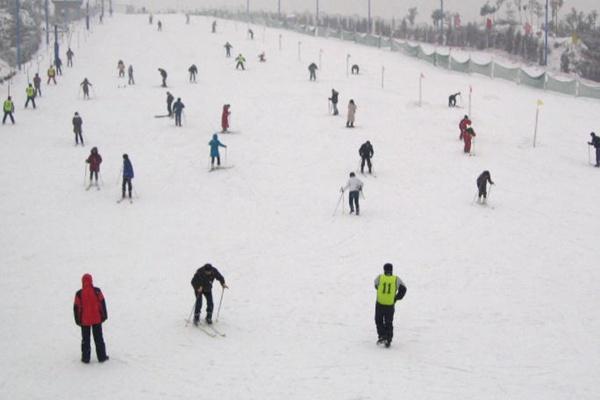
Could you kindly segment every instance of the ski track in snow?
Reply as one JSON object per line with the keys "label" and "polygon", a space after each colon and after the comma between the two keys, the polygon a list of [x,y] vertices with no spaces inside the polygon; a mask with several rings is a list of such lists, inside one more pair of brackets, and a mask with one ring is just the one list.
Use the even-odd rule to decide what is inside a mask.
{"label": "ski track in snow", "polygon": [[[182,15],[156,15],[165,25],[162,33],[147,24],[147,16],[114,15],[89,36],[82,33],[72,69],[66,67],[57,87],[45,85],[36,111],[22,109],[26,79],[22,73],[13,82],[17,124],[0,127],[0,205],[3,217],[0,293],[4,323],[0,328],[0,398],[16,399],[90,398],[171,399],[377,399],[392,393],[409,398],[446,399],[597,399],[600,391],[599,300],[597,263],[599,171],[587,165],[585,143],[596,126],[599,102],[527,89],[505,81],[447,72],[405,56],[331,39],[318,39],[282,30],[284,50],[278,51],[278,31],[255,26],[256,40],[246,40],[246,24],[219,20],[219,34],[209,34],[211,19],[193,17],[189,26]],[[104,330],[110,362],[83,366],[79,361],[80,334],[71,317],[73,296],[85,271],[106,294],[109,315]],[[231,288],[225,295],[219,327],[228,337],[212,338],[182,323],[194,301],[189,283],[195,269],[209,261],[223,272]],[[407,297],[396,306],[394,343],[390,349],[375,347],[373,279],[388,260],[408,286]],[[349,171],[357,170],[359,145],[368,139],[374,144],[376,180],[364,176],[366,199],[361,199],[361,216],[331,215]],[[228,146],[227,163],[237,167],[208,174],[208,140],[219,129],[222,104],[232,104],[231,127],[243,135],[219,135]],[[464,157],[457,126],[467,107],[451,110],[445,107],[448,93],[465,92],[473,84],[474,157]],[[175,128],[173,119],[153,117],[166,111],[165,90],[160,88],[159,66],[168,70],[169,90],[186,104],[183,128]],[[84,161],[93,145],[103,155],[101,191],[83,189]],[[134,203],[119,204],[121,154],[128,152],[136,170]],[[488,208],[471,204],[477,175],[488,168],[495,183]],[[121,90],[116,67],[118,59],[134,66],[136,85]],[[70,119],[76,110],[83,116],[85,148],[75,147]],[[327,116],[326,102],[333,86],[340,92],[340,117]],[[356,129],[344,129],[347,102],[351,97],[357,102]],[[537,148],[531,148],[536,99],[543,99]],[[324,60],[316,83],[308,81],[307,64],[317,60],[321,48]],[[84,76],[94,83],[91,100],[82,101],[77,94]],[[345,76],[345,54],[361,66],[361,76]],[[248,71],[235,72],[233,58],[241,51],[248,59]],[[419,73],[425,73],[423,108],[416,107]],[[198,84],[187,83],[187,68],[194,62],[199,67]],[[233,44],[232,59],[225,59],[223,45],[227,39]],[[386,65],[386,90],[380,90],[380,65]],[[256,56],[265,49],[268,63],[259,64]],[[302,40],[302,62],[297,62],[297,42]]]}

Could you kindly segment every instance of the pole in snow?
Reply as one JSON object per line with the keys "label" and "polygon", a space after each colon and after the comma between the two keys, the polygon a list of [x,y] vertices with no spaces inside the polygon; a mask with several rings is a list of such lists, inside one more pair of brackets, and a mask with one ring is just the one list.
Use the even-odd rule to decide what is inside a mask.
{"label": "pole in snow", "polygon": [[301,46],[302,42],[300,41],[298,41],[298,61],[301,61]]}
{"label": "pole in snow", "polygon": [[385,68],[383,65],[381,68],[381,88],[384,89],[384,80]]}
{"label": "pole in snow", "polygon": [[469,101],[468,114],[472,120],[471,104],[472,106],[472,86],[469,86]]}
{"label": "pole in snow", "polygon": [[422,73],[420,74],[419,83],[419,107],[423,106],[422,105],[422,83],[424,76],[424,74]]}
{"label": "pole in snow", "polygon": [[21,48],[20,25],[20,0],[16,0],[15,20],[16,22],[16,59],[18,70],[21,70]]}
{"label": "pole in snow", "polygon": [[282,34],[279,34],[279,49],[281,52],[282,48]]}
{"label": "pole in snow", "polygon": [[536,145],[537,136],[538,128],[539,115],[540,107],[544,104],[542,100],[538,100],[537,103],[536,111],[535,126],[534,131],[533,146],[535,149]]}
{"label": "pole in snow", "polygon": [[350,54],[347,54],[346,59],[346,74],[348,77],[349,73],[349,60],[351,56]]}
{"label": "pole in snow", "polygon": [[322,67],[322,57],[323,51],[321,48],[319,51],[319,69],[323,68]]}
{"label": "pole in snow", "polygon": [[545,29],[544,56],[544,65],[548,65],[548,16],[549,0],[546,0],[545,9]]}
{"label": "pole in snow", "polygon": [[45,17],[46,35],[46,41],[47,47],[49,44],[49,18],[48,1],[50,0],[45,0]]}

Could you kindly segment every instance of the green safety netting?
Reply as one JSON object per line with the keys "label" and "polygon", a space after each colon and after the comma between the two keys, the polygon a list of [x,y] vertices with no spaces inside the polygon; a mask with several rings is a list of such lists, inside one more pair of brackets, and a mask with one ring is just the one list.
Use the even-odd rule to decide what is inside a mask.
{"label": "green safety netting", "polygon": [[396,40],[391,40],[390,43],[390,47],[392,51],[401,51],[403,48],[403,43]]}
{"label": "green safety netting", "polygon": [[418,53],[417,57],[422,60],[426,61],[432,64],[435,64],[435,52],[433,52],[430,54],[425,53],[420,45],[418,48]]}
{"label": "green safety netting", "polygon": [[450,56],[450,69],[454,71],[462,72],[466,73],[470,72],[470,59],[467,60],[463,62],[456,59],[452,56]]}
{"label": "green safety netting", "polygon": [[600,86],[591,86],[580,82],[579,87],[579,96],[600,99]]}
{"label": "green safety netting", "polygon": [[419,53],[420,46],[418,45],[413,46],[408,43],[405,43],[401,46],[403,47],[403,51],[408,55],[415,57],[417,57]]}
{"label": "green safety netting", "polygon": [[345,40],[351,41],[355,41],[355,33],[347,31],[343,31],[342,39]]}
{"label": "green safety netting", "polygon": [[472,60],[470,62],[470,71],[474,73],[476,73],[490,77],[492,77],[492,62],[489,62],[485,64],[479,64]]}
{"label": "green safety netting", "polygon": [[543,89],[545,85],[545,72],[540,75],[536,77],[529,75],[525,70],[521,69],[520,78],[520,83],[524,85],[541,89]]}
{"label": "green safety netting", "polygon": [[320,37],[329,37],[327,29],[323,28],[319,28],[317,29],[317,33],[316,35]]}
{"label": "green safety netting", "polygon": [[436,65],[446,69],[449,69],[450,55],[440,54],[436,52],[435,55],[435,63]]}
{"label": "green safety netting", "polygon": [[519,68],[515,67],[505,67],[497,63],[494,63],[494,78],[498,78],[507,80],[515,82],[518,82],[519,72]]}
{"label": "green safety netting", "polygon": [[563,81],[555,79],[548,75],[546,85],[546,89],[552,91],[572,95],[576,95],[577,89],[577,82],[574,80],[567,81]]}
{"label": "green safety netting", "polygon": [[365,44],[370,46],[379,47],[380,41],[379,42],[379,37],[371,35],[367,35],[364,37],[365,43]]}
{"label": "green safety netting", "polygon": [[392,46],[392,39],[388,37],[382,37],[381,40],[381,47],[391,48]]}
{"label": "green safety netting", "polygon": [[340,38],[341,38],[341,30],[334,30],[330,29],[328,35],[329,37]]}

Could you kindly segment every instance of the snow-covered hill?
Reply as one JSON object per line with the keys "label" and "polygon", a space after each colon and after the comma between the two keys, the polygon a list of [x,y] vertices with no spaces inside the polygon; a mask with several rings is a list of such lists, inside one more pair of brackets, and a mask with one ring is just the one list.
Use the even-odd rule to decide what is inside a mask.
{"label": "snow-covered hill", "polygon": [[[254,27],[256,40],[247,40],[245,25],[219,20],[218,34],[209,34],[211,20],[194,18],[189,26],[182,15],[154,16],[164,22],[163,33],[148,24],[146,16],[114,16],[76,49],[75,68],[66,70],[57,87],[45,87],[37,110],[23,110],[25,77],[14,78],[17,125],[0,127],[0,208],[2,212],[0,301],[4,323],[0,327],[0,397],[12,399],[199,399],[376,399],[386,396],[435,399],[596,399],[600,392],[597,245],[599,171],[587,164],[589,132],[598,128],[598,102],[532,90],[505,82],[443,71],[404,56],[343,42]],[[106,295],[110,316],[104,327],[110,362],[83,366],[79,360],[79,332],[72,318],[72,299],[84,272],[90,272]],[[211,338],[183,323],[194,301],[189,282],[195,270],[209,261],[222,271],[231,289],[226,292],[218,328],[227,333],[227,338]],[[408,286],[408,296],[396,306],[395,340],[390,350],[375,347],[373,279],[389,261]],[[348,173],[357,168],[359,145],[368,139],[374,144],[377,177],[366,177],[361,216],[331,216]],[[463,156],[457,125],[466,109],[447,109],[447,94],[462,90],[465,94],[473,86],[473,120],[477,135],[474,158]],[[219,136],[228,147],[227,163],[234,168],[208,173],[208,141],[220,124],[220,110],[224,103],[231,103],[233,134]],[[175,128],[172,120],[153,118],[165,112],[165,90],[160,88],[159,66],[169,71],[169,90],[186,104],[184,128]],[[121,192],[118,182],[122,153],[128,153],[136,170],[134,203],[115,204]],[[328,116],[327,101],[332,87],[340,91],[342,115],[350,97],[358,103],[357,128],[346,130],[344,117]],[[101,191],[83,189],[84,161],[93,145],[103,156]],[[488,168],[495,182],[488,208],[472,204],[476,176]],[[225,59],[223,45],[228,40],[249,59],[247,71],[235,71],[233,59]],[[135,68],[136,86],[122,89],[115,65],[120,58]],[[75,147],[70,120],[76,110],[83,116],[86,148]],[[308,81],[307,66],[322,50],[322,65],[316,84]],[[536,101],[543,98],[537,148],[531,148]],[[94,84],[92,101],[84,101],[77,95],[84,76]],[[346,55],[361,66],[361,76],[345,76]],[[200,69],[197,85],[187,83],[187,69],[194,62]],[[425,74],[423,107],[416,106],[419,74]],[[268,63],[258,64],[256,56],[265,49]],[[385,90],[381,90],[380,70],[385,65]]]}

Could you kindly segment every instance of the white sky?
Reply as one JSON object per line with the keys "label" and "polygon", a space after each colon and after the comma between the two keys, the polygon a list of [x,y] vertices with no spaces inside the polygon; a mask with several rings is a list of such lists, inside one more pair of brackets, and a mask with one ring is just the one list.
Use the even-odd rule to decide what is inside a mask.
{"label": "white sky", "polygon": [[[429,21],[432,10],[439,7],[440,0],[371,0],[373,16],[395,17],[400,18],[406,14],[409,7],[417,5],[419,14],[418,20],[425,20]],[[164,8],[171,6],[197,8],[210,8],[225,7],[231,9],[246,8],[246,0],[129,0],[129,3],[155,8]],[[325,13],[334,13],[367,15],[368,0],[319,0],[320,10]],[[451,11],[459,12],[463,17],[463,21],[479,18],[479,10],[486,0],[444,0],[444,8]],[[314,12],[317,0],[281,0],[282,12],[307,11]],[[564,15],[572,7],[585,11],[596,9],[600,10],[600,0],[565,0],[565,5],[561,11]],[[277,11],[278,0],[250,0],[251,9],[259,9]],[[496,1],[490,0],[491,5]],[[512,4],[513,0],[506,1]]]}

